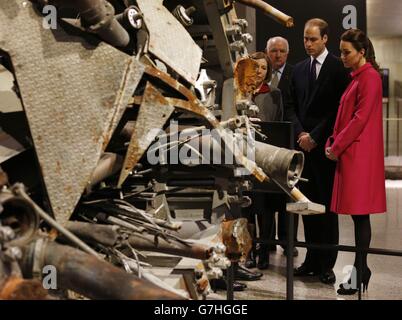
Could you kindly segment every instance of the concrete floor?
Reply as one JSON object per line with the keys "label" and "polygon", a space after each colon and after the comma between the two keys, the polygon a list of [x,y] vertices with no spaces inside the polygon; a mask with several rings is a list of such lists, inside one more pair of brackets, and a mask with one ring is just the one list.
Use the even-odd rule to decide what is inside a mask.
{"label": "concrete floor", "polygon": [[[371,215],[372,233],[372,240],[371,247],[398,250],[402,251],[402,181],[387,180],[387,214]],[[362,294],[362,299],[369,300],[402,300],[402,257],[394,257],[379,255],[369,255],[368,263],[372,271],[368,292]],[[286,299],[286,259],[282,253],[282,249],[278,246],[277,252],[271,253],[269,270],[264,270],[262,279],[258,281],[246,282],[248,288],[242,292],[235,292],[235,300]],[[294,299],[299,300],[353,300],[357,299],[357,294],[353,296],[340,296],[336,294],[337,288],[347,275],[343,273],[344,267],[354,263],[354,253],[339,252],[337,261],[334,271],[337,277],[335,285],[326,285],[321,283],[317,277],[301,278],[295,278],[294,287]],[[340,244],[349,245],[354,245],[354,235],[352,219],[348,216],[340,216],[339,224],[340,230]],[[298,266],[303,262],[306,250],[299,247],[299,256],[295,258],[294,266]],[[298,231],[300,241],[304,241],[301,222]],[[226,298],[226,291],[219,291],[216,298]]]}

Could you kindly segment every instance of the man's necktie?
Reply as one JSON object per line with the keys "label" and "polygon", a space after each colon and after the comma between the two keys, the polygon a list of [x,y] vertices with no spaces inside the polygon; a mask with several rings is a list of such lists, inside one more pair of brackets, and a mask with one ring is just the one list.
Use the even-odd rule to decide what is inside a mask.
{"label": "man's necktie", "polygon": [[316,65],[318,61],[315,59],[314,59],[311,64],[309,78],[309,93],[311,94],[314,87],[314,84],[317,77],[316,69]]}
{"label": "man's necktie", "polygon": [[278,85],[279,79],[278,75],[278,71],[273,71],[274,74],[271,81],[270,86],[272,88],[276,88]]}

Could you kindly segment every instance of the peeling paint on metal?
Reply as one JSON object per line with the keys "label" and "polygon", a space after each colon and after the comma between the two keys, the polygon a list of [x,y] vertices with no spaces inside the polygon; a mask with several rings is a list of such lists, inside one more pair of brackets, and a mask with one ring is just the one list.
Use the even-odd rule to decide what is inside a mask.
{"label": "peeling paint on metal", "polygon": [[144,93],[135,126],[134,130],[119,179],[118,186],[121,186],[139,160],[155,138],[158,130],[162,128],[173,112],[174,108],[157,89],[148,82]]}

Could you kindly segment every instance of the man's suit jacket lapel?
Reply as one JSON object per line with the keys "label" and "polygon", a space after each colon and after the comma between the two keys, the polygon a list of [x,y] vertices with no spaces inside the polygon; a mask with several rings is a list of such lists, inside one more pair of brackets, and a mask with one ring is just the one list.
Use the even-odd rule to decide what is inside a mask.
{"label": "man's suit jacket lapel", "polygon": [[303,96],[302,101],[301,99],[303,105],[302,106],[303,113],[307,112],[309,93],[309,84],[310,64],[310,58],[309,58],[305,60],[303,67],[302,78],[303,76],[303,82],[304,86],[302,88],[303,93],[302,91]]}
{"label": "man's suit jacket lapel", "polygon": [[283,73],[278,84],[278,88],[283,88],[283,86],[285,86],[289,84],[290,80],[290,69],[288,64],[286,64],[284,70],[283,68]]}
{"label": "man's suit jacket lapel", "polygon": [[323,82],[329,70],[330,61],[329,60],[331,59],[330,54],[329,52],[321,68],[320,72],[316,81],[312,92],[308,97],[307,106],[306,104],[307,110],[311,104],[315,97],[315,96],[319,90],[319,89]]}

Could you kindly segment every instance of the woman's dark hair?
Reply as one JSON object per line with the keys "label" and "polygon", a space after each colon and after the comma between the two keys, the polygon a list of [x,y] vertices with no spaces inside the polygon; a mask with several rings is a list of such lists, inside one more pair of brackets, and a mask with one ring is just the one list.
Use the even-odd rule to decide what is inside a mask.
{"label": "woman's dark hair", "polygon": [[341,39],[343,41],[350,42],[354,48],[358,51],[364,49],[365,51],[364,57],[365,57],[367,62],[370,62],[373,67],[380,73],[379,66],[376,61],[375,53],[374,48],[370,40],[362,30],[356,29],[350,29],[342,34]]}
{"label": "woman's dark hair", "polygon": [[264,82],[269,82],[271,78],[272,74],[272,64],[268,56],[263,52],[257,52],[250,54],[250,56],[249,57],[254,60],[265,59],[267,63],[267,72]]}

